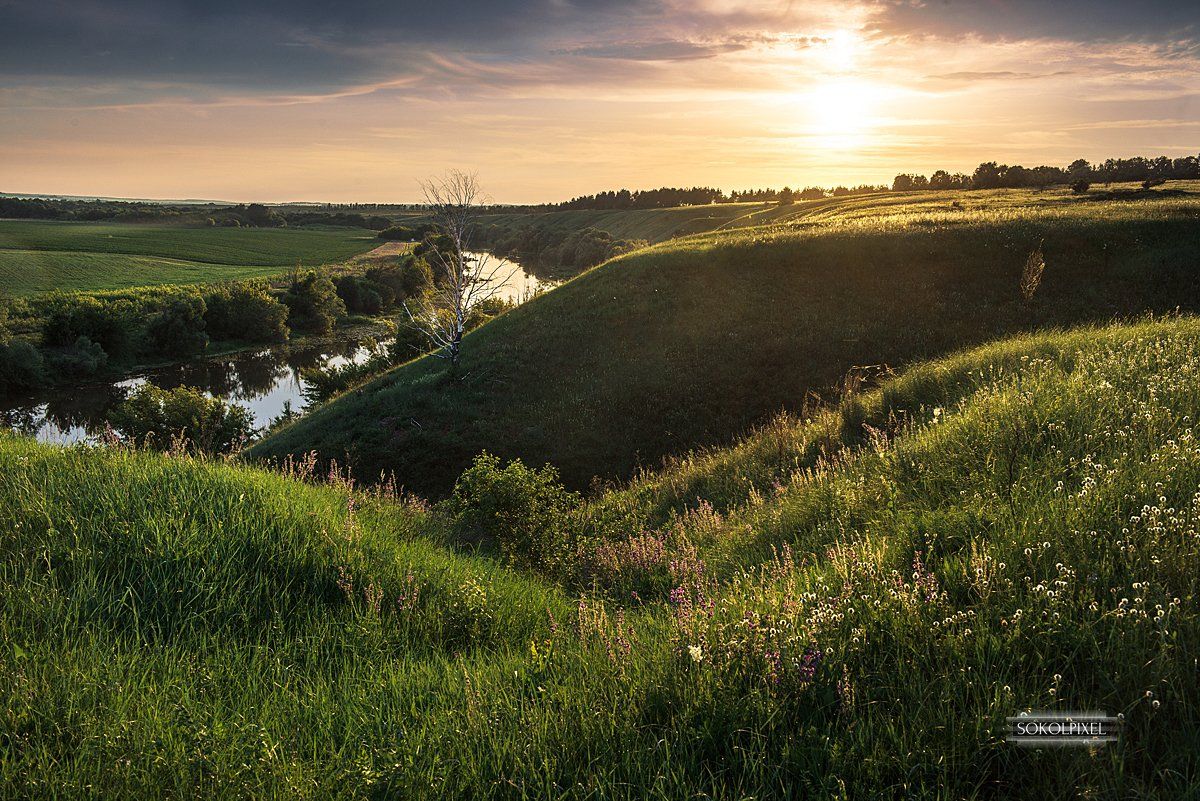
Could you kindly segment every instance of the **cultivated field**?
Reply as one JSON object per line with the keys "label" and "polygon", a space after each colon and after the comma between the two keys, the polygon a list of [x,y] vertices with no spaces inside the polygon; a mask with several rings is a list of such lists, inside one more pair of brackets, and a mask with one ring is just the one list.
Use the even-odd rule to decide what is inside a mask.
{"label": "cultivated field", "polygon": [[359,229],[218,228],[141,224],[0,220],[0,286],[11,296],[29,295],[59,289],[67,291],[98,291],[164,284],[191,284],[277,274],[300,265],[308,267],[341,261],[373,249],[379,243],[372,232]]}

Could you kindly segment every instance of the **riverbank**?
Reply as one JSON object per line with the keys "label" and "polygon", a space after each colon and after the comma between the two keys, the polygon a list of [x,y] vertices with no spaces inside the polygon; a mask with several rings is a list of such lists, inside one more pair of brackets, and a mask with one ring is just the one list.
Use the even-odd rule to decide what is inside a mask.
{"label": "riverbank", "polygon": [[74,383],[66,393],[62,387],[0,397],[0,420],[7,427],[45,442],[76,442],[94,438],[105,430],[108,413],[130,390],[147,383],[166,389],[184,386],[197,388],[219,399],[246,406],[258,428],[265,428],[282,415],[302,413],[308,404],[304,394],[309,387],[302,373],[307,370],[338,368],[366,361],[395,331],[395,324],[388,318],[369,323],[358,322],[326,335],[300,337],[292,341],[267,347],[252,343],[191,359],[144,365],[105,379]]}

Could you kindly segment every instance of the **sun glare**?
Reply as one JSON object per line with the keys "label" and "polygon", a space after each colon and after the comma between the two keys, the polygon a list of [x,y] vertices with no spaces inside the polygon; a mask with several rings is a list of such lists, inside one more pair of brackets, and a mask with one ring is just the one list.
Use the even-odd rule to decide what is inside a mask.
{"label": "sun glare", "polygon": [[880,102],[885,94],[883,88],[868,81],[852,78],[833,77],[819,82],[809,89],[796,95],[795,100],[799,106],[799,116],[805,132],[816,145],[833,150],[854,150],[867,143],[875,126]]}
{"label": "sun glare", "polygon": [[788,101],[795,106],[795,118],[809,143],[825,150],[848,151],[859,149],[870,141],[881,101],[885,93],[883,87],[859,76],[865,46],[860,36],[853,31],[841,29],[825,34],[809,53],[809,82],[806,87],[792,94]]}

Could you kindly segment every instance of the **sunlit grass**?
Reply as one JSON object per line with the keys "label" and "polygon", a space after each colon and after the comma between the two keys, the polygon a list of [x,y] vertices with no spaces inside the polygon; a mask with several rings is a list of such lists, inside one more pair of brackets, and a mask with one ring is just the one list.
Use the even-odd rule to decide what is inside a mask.
{"label": "sunlit grass", "polygon": [[[606,584],[587,589],[582,603],[550,583],[444,547],[443,524],[425,506],[222,463],[0,439],[0,783],[19,795],[386,797],[890,797],[955,798],[1067,796],[1178,798],[1195,791],[1200,734],[1193,662],[1200,634],[1196,611],[1200,557],[1200,322],[1186,318],[1025,336],[922,364],[807,421],[784,418],[730,450],[698,454],[581,509],[596,535],[614,543],[642,531],[667,542],[661,565],[678,584],[668,597],[616,597]],[[1127,720],[1120,743],[1105,750],[1023,751],[1002,743],[1002,718],[1025,708],[1106,710]],[[644,553],[624,570],[658,569]]]}
{"label": "sunlit grass", "polygon": [[30,295],[57,289],[67,291],[102,291],[163,284],[188,284],[280,274],[299,265],[315,266],[344,260],[374,248],[378,243],[372,232],[355,229],[262,229],[185,226],[181,225],[5,220],[0,221],[0,281],[6,296]]}
{"label": "sunlit grass", "polygon": [[[714,231],[670,240],[601,265],[467,335],[460,376],[449,376],[441,359],[419,359],[349,393],[260,443],[250,455],[272,457],[316,449],[323,457],[348,458],[364,476],[392,470],[406,487],[429,496],[445,493],[463,468],[483,449],[533,464],[554,463],[573,487],[586,488],[594,477],[620,480],[697,446],[725,444],[782,410],[801,412],[813,393],[829,398],[847,371],[862,365],[898,366],[1007,334],[1155,311],[1200,308],[1194,273],[1196,219],[1200,203],[1194,196],[1118,201],[1080,201],[1061,191],[998,193],[937,193],[828,200],[772,208],[772,213],[831,215]],[[1031,252],[1042,247],[1046,266],[1036,297],[1027,303],[1021,295],[1021,274]]]}

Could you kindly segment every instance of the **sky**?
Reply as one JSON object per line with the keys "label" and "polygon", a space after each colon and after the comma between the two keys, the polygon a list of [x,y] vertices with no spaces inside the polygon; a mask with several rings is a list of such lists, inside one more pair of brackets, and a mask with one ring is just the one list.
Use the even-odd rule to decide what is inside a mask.
{"label": "sky", "polygon": [[726,0],[266,0],[0,0],[0,192],[247,201],[407,202],[419,198],[418,181],[453,168],[474,171],[494,202],[544,202],[610,189],[701,185],[734,188],[886,183],[898,172],[970,171],[980,162],[1065,165],[1076,158],[1200,154],[1200,4],[1193,0],[976,0]]}

